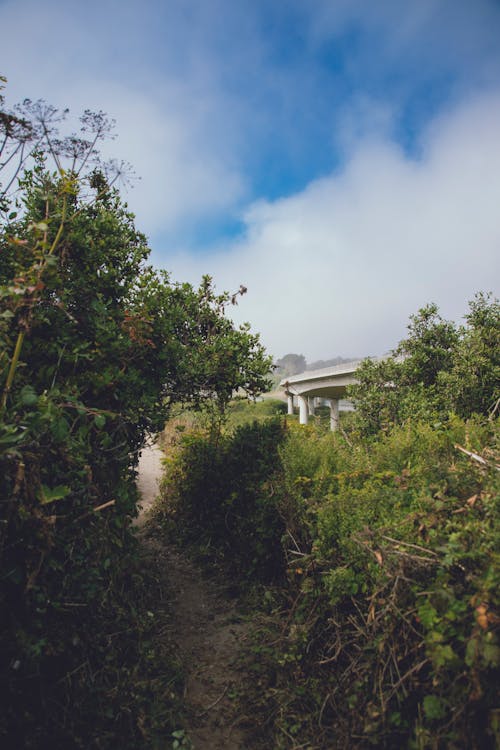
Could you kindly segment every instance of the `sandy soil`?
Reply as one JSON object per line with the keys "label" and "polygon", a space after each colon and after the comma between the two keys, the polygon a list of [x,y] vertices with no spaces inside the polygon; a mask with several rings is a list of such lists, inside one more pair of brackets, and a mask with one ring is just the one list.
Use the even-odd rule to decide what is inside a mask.
{"label": "sandy soil", "polygon": [[137,524],[142,525],[145,521],[147,512],[151,507],[159,492],[159,482],[161,478],[163,469],[162,462],[164,455],[160,448],[156,445],[152,445],[143,450],[139,460],[137,484],[142,500],[140,507],[140,513]]}
{"label": "sandy soil", "polygon": [[235,700],[245,677],[237,666],[238,655],[245,644],[249,627],[240,617],[234,604],[225,592],[224,584],[203,577],[198,569],[181,553],[166,545],[153,523],[144,524],[145,514],[158,494],[158,481],[161,475],[162,452],[155,446],[144,450],[139,465],[138,486],[143,497],[142,510],[138,523],[141,528],[139,534],[148,558],[153,561],[172,594],[167,623],[162,613],[158,612],[159,638],[165,627],[170,630],[169,637],[177,645],[186,677],[185,700],[190,722],[188,734],[195,750],[246,750],[251,746],[246,742],[243,724],[249,725],[249,716],[238,715]]}

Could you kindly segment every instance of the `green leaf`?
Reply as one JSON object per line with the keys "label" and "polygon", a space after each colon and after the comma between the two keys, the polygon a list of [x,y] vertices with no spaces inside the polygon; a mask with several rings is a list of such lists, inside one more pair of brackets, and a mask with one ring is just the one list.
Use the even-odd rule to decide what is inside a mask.
{"label": "green leaf", "polygon": [[69,425],[67,421],[64,417],[60,417],[53,422],[51,426],[51,431],[54,438],[57,442],[62,442],[67,436],[69,432]]}
{"label": "green leaf", "polygon": [[432,650],[432,660],[435,667],[438,668],[443,667],[447,663],[452,661],[456,659],[456,656],[451,646],[449,644],[442,646],[437,644]]}
{"label": "green leaf", "polygon": [[95,426],[99,429],[102,429],[105,425],[106,421],[106,417],[102,414],[97,414],[94,418],[94,422]]}
{"label": "green leaf", "polygon": [[33,229],[37,229],[39,231],[44,232],[48,231],[48,227],[49,228],[47,223],[43,221],[39,222],[37,222],[32,224],[31,226]]}
{"label": "green leaf", "polygon": [[23,387],[20,393],[21,403],[25,406],[32,406],[36,404],[38,400],[38,397],[33,387],[28,385]]}
{"label": "green leaf", "polygon": [[477,659],[478,651],[478,642],[477,638],[471,638],[467,643],[466,650],[465,661],[468,666],[473,666]]}
{"label": "green leaf", "polygon": [[438,696],[432,694],[424,697],[423,703],[423,707],[426,718],[431,720],[436,719],[440,719],[444,717],[446,713],[445,707],[442,701]]}
{"label": "green leaf", "polygon": [[48,504],[53,502],[65,498],[69,493],[71,489],[67,486],[63,485],[59,485],[53,488],[49,488],[47,485],[42,484],[39,491],[39,498],[42,505]]}
{"label": "green leaf", "polygon": [[483,658],[485,663],[489,666],[498,666],[500,662],[500,648],[496,644],[490,643],[485,643],[483,647]]}
{"label": "green leaf", "polygon": [[422,624],[425,628],[430,630],[433,626],[438,620],[438,615],[436,610],[429,601],[425,600],[418,608],[418,615]]}
{"label": "green leaf", "polygon": [[3,434],[0,433],[0,447],[7,448],[7,449],[11,446],[13,446],[21,442],[26,435],[26,431],[22,431],[18,428],[10,425],[5,426],[1,425],[0,428],[3,432]]}

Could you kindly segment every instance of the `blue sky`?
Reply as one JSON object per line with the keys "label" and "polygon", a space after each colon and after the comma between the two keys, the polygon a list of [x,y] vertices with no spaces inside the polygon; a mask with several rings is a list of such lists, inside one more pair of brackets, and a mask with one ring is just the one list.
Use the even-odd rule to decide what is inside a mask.
{"label": "blue sky", "polygon": [[90,0],[85,4],[71,0],[0,0],[0,70],[8,77],[7,102],[42,97],[77,114],[85,108],[103,109],[117,120],[117,139],[107,146],[107,153],[130,160],[141,180],[125,194],[139,226],[149,236],[154,264],[169,269],[175,279],[196,282],[205,272],[213,275],[219,289],[234,290],[243,282],[250,290],[233,314],[237,322],[249,320],[276,358],[290,351],[304,353],[308,359],[379,354],[394,346],[404,334],[408,316],[430,300],[439,304],[445,316],[458,319],[476,290],[498,292],[500,237],[500,5],[496,0],[252,0]]}

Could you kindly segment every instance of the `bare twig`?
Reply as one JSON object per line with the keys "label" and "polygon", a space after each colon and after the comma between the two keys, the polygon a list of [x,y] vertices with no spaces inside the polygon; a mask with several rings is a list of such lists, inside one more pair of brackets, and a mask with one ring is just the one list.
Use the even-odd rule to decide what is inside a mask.
{"label": "bare twig", "polygon": [[116,504],[116,500],[114,499],[93,508],[85,513],[79,516],[75,520],[75,522],[82,520],[86,518],[94,513],[101,512],[99,511],[106,509],[104,508],[110,507]]}
{"label": "bare twig", "polygon": [[413,554],[396,549],[393,549],[388,551],[392,554],[398,555],[407,559],[415,561],[433,564],[437,563],[435,557],[425,557],[421,555]]}
{"label": "bare twig", "polygon": [[322,727],[322,718],[327,704],[331,696],[328,692],[324,700],[318,717],[318,725],[321,729]]}
{"label": "bare twig", "polygon": [[199,718],[203,716],[207,713],[213,708],[223,699],[227,692],[229,688],[229,684],[226,686],[224,690],[219,697],[200,713],[195,716]]}
{"label": "bare twig", "polygon": [[113,499],[92,509],[92,512],[98,512],[108,507],[112,506],[116,504],[116,500],[114,499]]}
{"label": "bare twig", "polygon": [[[466,455],[470,458],[483,466],[488,467],[489,465],[487,461],[480,455],[466,449],[458,444],[455,444],[454,447],[458,450]],[[500,471],[500,466],[496,465],[495,464],[495,468]]]}
{"label": "bare twig", "polygon": [[296,549],[300,554],[300,548],[296,540],[290,530],[291,529],[287,529],[287,532],[294,544]]}
{"label": "bare twig", "polygon": [[396,544],[404,546],[424,552],[432,556],[438,557],[438,554],[433,551],[422,546],[400,540],[390,537],[386,535],[381,535],[381,538]]}
{"label": "bare twig", "polygon": [[393,687],[391,692],[388,697],[388,701],[397,690],[407,679],[409,677],[414,673],[420,671],[430,660],[426,658],[409,669],[398,681]]}
{"label": "bare twig", "polygon": [[499,397],[491,410],[488,417],[489,421],[492,421],[496,413],[500,407],[500,399]]}

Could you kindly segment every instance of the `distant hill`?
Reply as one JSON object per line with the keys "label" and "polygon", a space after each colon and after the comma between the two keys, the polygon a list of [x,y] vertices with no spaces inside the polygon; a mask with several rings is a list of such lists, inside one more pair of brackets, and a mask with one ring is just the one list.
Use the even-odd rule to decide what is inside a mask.
{"label": "distant hill", "polygon": [[354,359],[352,357],[348,358],[338,356],[333,358],[325,360],[319,360],[306,365],[306,370],[316,370],[332,366],[339,365],[345,363],[350,362]]}
{"label": "distant hill", "polygon": [[306,369],[307,365],[305,357],[301,354],[290,353],[275,362],[275,374],[279,375],[280,379],[297,374],[304,371]]}
{"label": "distant hill", "polygon": [[289,353],[276,362],[275,374],[279,379],[298,374],[307,370],[316,370],[326,367],[338,365],[352,361],[352,358],[344,358],[339,356],[325,360],[318,360],[308,364],[303,354]]}

